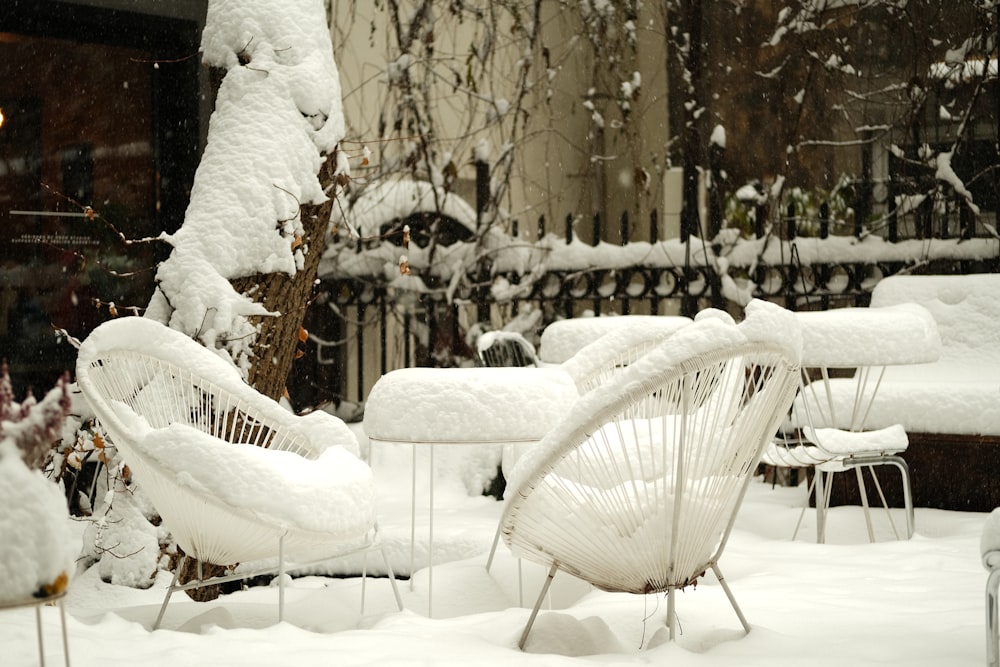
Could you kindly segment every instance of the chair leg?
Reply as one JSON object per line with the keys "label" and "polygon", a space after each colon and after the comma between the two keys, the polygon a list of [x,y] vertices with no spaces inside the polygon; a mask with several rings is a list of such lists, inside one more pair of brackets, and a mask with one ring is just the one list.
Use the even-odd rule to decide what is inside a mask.
{"label": "chair leg", "polygon": [[394,573],[384,548],[383,546],[380,550],[391,586],[399,611],[404,609],[403,604]]}
{"label": "chair leg", "polygon": [[1000,667],[1000,647],[998,647],[998,611],[997,607],[998,601],[998,588],[1000,588],[1000,569],[992,569],[987,580],[986,591],[986,651],[988,667]]}
{"label": "chair leg", "polygon": [[802,521],[808,508],[809,499],[816,488],[816,482],[819,471],[814,471],[813,479],[809,483],[807,487],[807,491],[805,503],[801,511],[794,529],[792,537],[792,541],[795,541],[801,526]]}
{"label": "chair leg", "polygon": [[899,470],[903,487],[903,495],[907,528],[907,539],[911,539],[915,531],[915,527],[914,508],[912,496],[912,489],[908,465],[902,457],[898,456],[890,456],[886,458],[887,464],[895,466]]}
{"label": "chair leg", "polygon": [[285,572],[284,549],[284,534],[279,539],[278,567],[279,609],[278,619],[279,623],[283,621],[284,613],[285,589]]}
{"label": "chair leg", "polygon": [[751,627],[748,622],[736,601],[734,596],[728,584],[724,578],[716,562],[712,563],[711,567],[720,584],[728,598],[744,629],[747,634],[751,631]]}
{"label": "chair leg", "polygon": [[41,606],[36,604],[35,606],[36,628],[36,634],[38,645],[40,664],[41,667],[45,667],[45,659],[43,639],[41,615]]}
{"label": "chair leg", "polygon": [[669,588],[667,595],[667,616],[666,623],[668,630],[670,642],[676,640],[676,628],[677,622],[675,604],[675,588]]}
{"label": "chair leg", "polygon": [[501,524],[498,523],[487,562],[486,567],[487,574],[490,571],[495,555],[501,535]]}
{"label": "chair leg", "polygon": [[[881,465],[890,465],[896,467],[900,473],[901,479],[906,521],[906,539],[910,539],[914,535],[915,523],[911,484],[908,465],[904,459],[896,454],[891,456],[868,457],[849,459],[848,463],[860,470],[862,466],[870,468],[881,500],[888,513],[888,504],[885,500],[881,487],[874,473],[874,466]],[[898,540],[898,535],[890,515],[890,524]]]}
{"label": "chair leg", "polygon": [[361,600],[360,613],[362,617],[365,612],[367,585],[367,567],[368,551],[365,550],[362,557],[361,590]]}
{"label": "chair leg", "polygon": [[[821,544],[825,543],[826,519],[829,505],[830,491],[832,487],[831,479],[824,480],[824,472],[817,468],[815,475],[815,500],[817,515],[817,543]],[[830,473],[831,478],[833,473]]]}
{"label": "chair leg", "polygon": [[518,644],[519,649],[523,651],[528,635],[534,623],[543,600],[548,592],[550,586],[558,568],[558,563],[554,562],[551,566],[549,572],[520,638]]}
{"label": "chair leg", "polygon": [[861,501],[870,543],[874,543],[875,539],[873,526],[867,494],[867,492],[862,473],[862,466],[855,468],[855,475],[857,480],[860,499]]}
{"label": "chair leg", "polygon": [[173,578],[162,603],[156,619],[152,627],[152,631],[158,629],[163,618],[171,596],[176,587],[180,573],[185,565],[188,558],[185,554],[179,562],[176,568]]}
{"label": "chair leg", "polygon": [[70,660],[68,644],[68,634],[66,624],[66,617],[64,600],[60,599],[58,603],[60,614],[62,637],[63,642],[65,667],[70,667]]}

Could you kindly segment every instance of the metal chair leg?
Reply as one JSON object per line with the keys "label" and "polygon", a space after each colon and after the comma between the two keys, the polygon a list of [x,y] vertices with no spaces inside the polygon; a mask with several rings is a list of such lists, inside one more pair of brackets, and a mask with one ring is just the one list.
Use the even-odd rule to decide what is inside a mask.
{"label": "metal chair leg", "polygon": [[751,628],[741,609],[737,603],[733,594],[728,584],[722,575],[721,571],[716,563],[712,563],[711,567],[731,604],[743,627],[746,633],[749,634]]}
{"label": "metal chair leg", "polygon": [[380,550],[390,583],[399,611],[403,611],[403,604],[395,576],[385,550],[383,546]]}
{"label": "metal chair leg", "polygon": [[38,644],[40,664],[41,667],[45,667],[45,659],[43,639],[41,616],[41,605],[35,604],[36,630],[36,636]]}
{"label": "metal chair leg", "polygon": [[66,617],[64,600],[60,599],[58,603],[60,614],[61,628],[64,652],[64,657],[65,667],[70,667],[70,660],[68,644],[68,634],[66,624]]}
{"label": "metal chair leg", "polygon": [[486,568],[487,573],[490,571],[500,539],[501,533],[501,525],[498,521],[497,527],[487,561]]}
{"label": "metal chair leg", "polygon": [[543,600],[548,592],[550,586],[558,568],[558,563],[554,562],[550,568],[549,572],[524,629],[518,643],[519,649],[523,651],[528,635],[534,623]]}
{"label": "metal chair leg", "polygon": [[156,619],[152,627],[152,631],[158,629],[163,618],[172,593],[175,591],[179,576],[188,558],[185,554],[180,561],[177,566],[172,580],[164,599]]}

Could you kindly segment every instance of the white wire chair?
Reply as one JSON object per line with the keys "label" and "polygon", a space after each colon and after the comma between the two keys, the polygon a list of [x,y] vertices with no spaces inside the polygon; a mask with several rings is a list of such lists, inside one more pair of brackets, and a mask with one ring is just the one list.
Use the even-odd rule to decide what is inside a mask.
{"label": "white wire chair", "polygon": [[[580,395],[584,395],[610,381],[624,369],[658,345],[680,328],[680,318],[637,317],[630,320],[628,328],[613,329],[583,347],[572,357],[558,366],[571,377]],[[520,443],[505,445],[502,456],[502,471],[505,476],[509,476],[517,461],[532,445]],[[486,565],[487,572],[491,570],[501,533],[501,525],[498,524]]]}
{"label": "white wire chair", "polygon": [[482,334],[477,340],[477,355],[481,365],[489,367],[517,367],[540,366],[534,347],[521,333],[502,331],[490,331]]}
{"label": "white wire chair", "polygon": [[[814,473],[806,497],[814,497],[817,510],[817,541],[824,544],[826,536],[826,520],[831,501],[832,479],[836,473],[854,470],[870,543],[876,540],[863,471],[867,469],[891,530],[896,538],[900,536],[875,469],[886,465],[899,471],[904,506],[905,538],[912,538],[915,523],[911,484],[908,465],[900,455],[908,448],[909,440],[905,429],[898,424],[879,429],[866,430],[868,413],[884,372],[884,366],[875,367],[865,366],[857,369],[853,378],[832,379],[827,368],[818,369],[819,377],[809,377],[809,369],[803,369],[799,394],[792,407],[793,422],[802,424],[803,445],[789,449],[773,442],[761,457],[765,462],[782,465],[781,461],[798,461],[803,467],[814,466]],[[796,538],[802,518],[801,513],[792,539]]]}
{"label": "white wire chair", "polygon": [[[380,548],[371,471],[357,456],[357,439],[341,420],[320,411],[300,418],[244,383],[235,368],[198,343],[154,321],[136,316],[109,321],[94,330],[79,348],[76,382],[142,489],[185,554],[199,561],[198,579],[179,585],[180,562],[153,627],[159,627],[173,592],[273,573],[279,574],[279,622],[284,614],[284,576],[290,563],[301,566]],[[241,563],[240,572],[203,579],[200,565],[204,562],[235,569]],[[381,554],[400,610],[403,606],[384,550]]]}
{"label": "white wire chair", "polygon": [[673,639],[676,625],[674,592],[694,583],[710,568],[718,578],[745,631],[751,629],[717,566],[763,446],[774,434],[795,393],[799,350],[772,340],[747,339],[738,328],[713,319],[686,326],[603,385],[581,398],[567,417],[537,447],[525,453],[513,470],[501,521],[503,538],[515,554],[546,566],[549,573],[518,643],[522,650],[556,570],[563,570],[604,590],[642,594],[668,592],[667,624]]}

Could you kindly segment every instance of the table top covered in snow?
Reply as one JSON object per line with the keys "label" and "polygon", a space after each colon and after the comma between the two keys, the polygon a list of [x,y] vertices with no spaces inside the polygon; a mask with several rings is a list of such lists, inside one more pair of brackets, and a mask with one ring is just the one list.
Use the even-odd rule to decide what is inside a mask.
{"label": "table top covered in snow", "polygon": [[364,429],[370,439],[388,442],[457,444],[466,443],[506,443],[538,440],[563,416],[579,395],[570,375],[558,368],[513,367],[478,367],[474,368],[411,368],[395,370],[383,375],[373,387],[366,403]]}
{"label": "table top covered in snow", "polygon": [[803,367],[851,368],[867,366],[918,364],[936,361],[941,353],[941,342],[935,321],[926,309],[916,304],[900,304],[878,308],[844,308],[821,311],[805,311],[796,313],[801,328],[803,341],[802,362]]}

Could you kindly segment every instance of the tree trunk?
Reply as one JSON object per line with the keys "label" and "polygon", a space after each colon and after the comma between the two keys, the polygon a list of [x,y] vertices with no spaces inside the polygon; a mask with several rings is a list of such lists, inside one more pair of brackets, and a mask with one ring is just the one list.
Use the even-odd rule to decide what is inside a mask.
{"label": "tree trunk", "polygon": [[[306,249],[304,267],[292,276],[281,273],[259,274],[230,281],[237,291],[249,296],[277,315],[259,318],[260,333],[254,348],[254,355],[247,380],[255,389],[276,400],[282,395],[300,342],[298,334],[311,299],[319,262],[325,247],[326,237],[333,202],[336,156],[332,153],[323,164],[319,176],[324,192],[328,192],[329,198],[321,205],[301,205],[300,213],[305,234],[303,244]],[[221,584],[186,590],[187,596],[196,601],[211,601],[224,592]],[[189,558],[179,576],[180,583],[186,583],[198,577],[198,560]],[[202,562],[202,576],[206,578],[226,574],[226,566]]]}
{"label": "tree trunk", "polygon": [[259,325],[260,333],[253,347],[254,354],[247,380],[258,391],[276,400],[282,396],[300,341],[298,335],[307,309],[311,301],[319,263],[325,246],[334,193],[335,154],[330,154],[319,173],[320,182],[329,198],[321,205],[304,205],[299,209],[305,234],[302,240],[306,250],[304,267],[291,276],[281,273],[261,274],[235,279],[231,281],[237,291],[264,305],[274,316],[254,318],[254,323]]}

